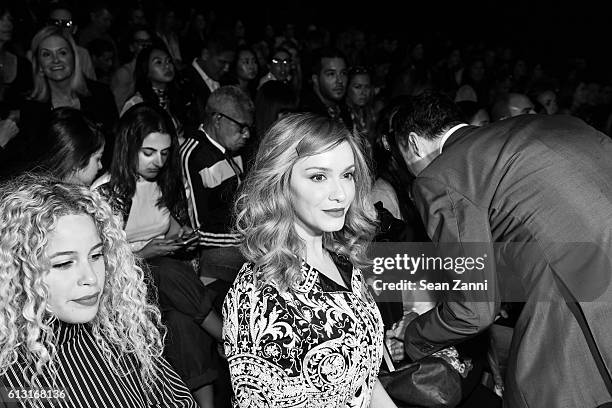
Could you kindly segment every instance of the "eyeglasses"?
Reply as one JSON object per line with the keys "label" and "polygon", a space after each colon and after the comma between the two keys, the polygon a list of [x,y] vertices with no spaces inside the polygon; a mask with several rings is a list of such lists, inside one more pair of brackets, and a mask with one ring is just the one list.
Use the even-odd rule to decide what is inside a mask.
{"label": "eyeglasses", "polygon": [[244,135],[248,130],[250,133],[252,125],[244,123],[242,123],[236,120],[229,116],[219,112],[214,113],[223,117],[237,125],[239,128],[239,132]]}
{"label": "eyeglasses", "polygon": [[71,28],[73,25],[73,21],[70,19],[49,19],[48,23],[51,25],[58,26],[56,27]]}
{"label": "eyeglasses", "polygon": [[273,64],[280,64],[287,65],[291,64],[291,59],[278,59],[274,58],[271,60]]}
{"label": "eyeglasses", "polygon": [[349,67],[348,74],[350,75],[369,74],[370,74],[370,70],[366,67],[362,66],[355,66],[350,68]]}

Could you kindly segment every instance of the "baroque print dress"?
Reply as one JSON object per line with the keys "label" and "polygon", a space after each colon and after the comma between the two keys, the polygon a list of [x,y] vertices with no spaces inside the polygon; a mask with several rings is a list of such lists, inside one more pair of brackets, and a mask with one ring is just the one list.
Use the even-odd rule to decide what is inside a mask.
{"label": "baroque print dress", "polygon": [[231,375],[235,407],[295,407],[368,408],[382,358],[383,336],[383,323],[377,307],[359,270],[348,263],[338,265],[349,289],[341,287],[303,261],[301,281],[294,291],[279,293],[273,285],[267,284],[257,288],[254,265],[245,263],[224,301],[224,344]]}

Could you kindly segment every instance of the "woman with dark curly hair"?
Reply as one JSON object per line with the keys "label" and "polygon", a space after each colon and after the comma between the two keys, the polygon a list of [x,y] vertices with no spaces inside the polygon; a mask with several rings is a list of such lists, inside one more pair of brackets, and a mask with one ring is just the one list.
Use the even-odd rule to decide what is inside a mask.
{"label": "woman with dark curly hair", "polygon": [[377,378],[383,354],[383,323],[376,305],[358,268],[367,264],[365,249],[375,232],[376,214],[369,197],[372,180],[367,160],[358,142],[345,127],[329,118],[310,114],[294,114],[281,119],[265,135],[236,203],[237,230],[242,238],[241,251],[248,261],[239,273],[224,302],[224,342],[237,406],[283,406],[289,401],[294,405],[352,407],[395,407]]}
{"label": "woman with dark curly hair", "polygon": [[184,384],[162,356],[164,336],[159,309],[147,300],[145,274],[136,262],[126,241],[119,221],[101,197],[85,188],[38,175],[26,175],[0,187],[0,328],[0,383],[6,393],[3,400],[17,402],[19,406],[36,407],[50,406],[95,407],[116,406],[147,407],[152,406],[197,407]]}

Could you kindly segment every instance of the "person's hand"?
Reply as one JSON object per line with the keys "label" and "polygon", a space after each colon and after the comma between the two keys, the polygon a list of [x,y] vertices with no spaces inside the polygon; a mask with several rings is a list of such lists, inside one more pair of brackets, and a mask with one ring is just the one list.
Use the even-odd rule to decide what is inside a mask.
{"label": "person's hand", "polygon": [[388,332],[390,332],[390,337],[399,340],[404,341],[405,331],[408,325],[415,319],[420,315],[415,312],[411,311],[411,312],[404,314],[402,318],[399,322],[396,322]]}
{"label": "person's hand", "polygon": [[385,343],[390,354],[391,359],[395,362],[401,361],[405,358],[404,344],[403,340],[400,340],[391,336],[395,335],[392,330],[387,330],[385,337]]}
{"label": "person's hand", "polygon": [[0,120],[0,147],[4,147],[12,139],[19,133],[19,129],[17,125],[14,120],[10,119]]}
{"label": "person's hand", "polygon": [[172,239],[153,239],[142,248],[138,253],[141,257],[146,259],[151,258],[157,256],[167,256],[172,254],[176,251],[182,247],[178,244]]}

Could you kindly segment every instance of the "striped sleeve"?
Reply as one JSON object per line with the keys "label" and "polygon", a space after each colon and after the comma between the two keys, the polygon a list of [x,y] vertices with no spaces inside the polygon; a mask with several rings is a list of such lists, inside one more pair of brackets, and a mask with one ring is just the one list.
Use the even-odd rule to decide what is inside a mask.
{"label": "striped sleeve", "polygon": [[176,407],[197,408],[197,405],[193,399],[191,394],[184,383],[166,360],[162,357],[160,360],[160,379],[161,381],[160,388],[162,399],[160,407]]}

